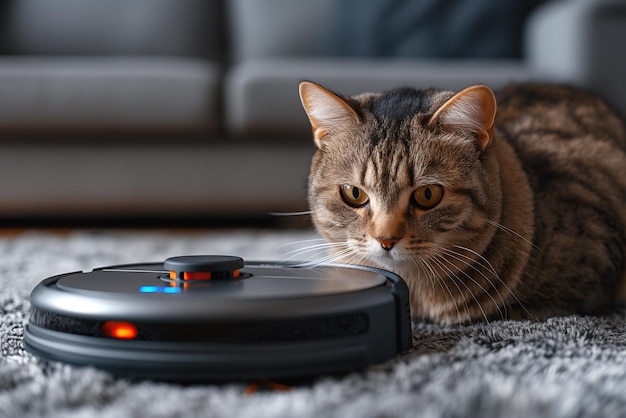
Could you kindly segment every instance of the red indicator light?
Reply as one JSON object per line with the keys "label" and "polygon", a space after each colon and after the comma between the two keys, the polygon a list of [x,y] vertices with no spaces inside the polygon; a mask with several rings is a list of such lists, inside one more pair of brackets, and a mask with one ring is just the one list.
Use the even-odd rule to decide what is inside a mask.
{"label": "red indicator light", "polygon": [[103,323],[101,329],[103,334],[108,337],[119,339],[135,339],[137,336],[137,329],[135,325],[129,322],[117,321],[107,321]]}
{"label": "red indicator light", "polygon": [[233,270],[226,270],[204,271],[184,271],[170,270],[169,274],[169,278],[173,280],[192,281],[196,280],[199,281],[203,280],[205,281],[215,279],[224,279],[237,278],[241,277],[241,273],[239,269],[235,269]]}
{"label": "red indicator light", "polygon": [[213,277],[212,276],[211,272],[184,272],[183,276],[184,280],[209,280]]}

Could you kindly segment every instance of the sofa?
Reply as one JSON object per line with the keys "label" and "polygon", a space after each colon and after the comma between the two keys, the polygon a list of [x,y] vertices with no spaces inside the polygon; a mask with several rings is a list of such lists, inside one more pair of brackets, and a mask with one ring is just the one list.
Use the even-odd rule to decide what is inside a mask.
{"label": "sofa", "polygon": [[303,79],[313,80],[345,95],[404,86],[456,89],[481,82],[496,88],[519,80],[577,84],[601,94],[621,112],[626,112],[626,61],[622,39],[626,39],[626,3],[622,0],[469,0],[439,1],[381,0],[373,3],[354,0],[57,0],[10,0],[0,6],[0,221],[6,226],[22,221],[126,220],[132,222],[271,218],[269,213],[307,210],[306,187],[309,161],[314,151],[308,122],[299,102],[297,84]]}

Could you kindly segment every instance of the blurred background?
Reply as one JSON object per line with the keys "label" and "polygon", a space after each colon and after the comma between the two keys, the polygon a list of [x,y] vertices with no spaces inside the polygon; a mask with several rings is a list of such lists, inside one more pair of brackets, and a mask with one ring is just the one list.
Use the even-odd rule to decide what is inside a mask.
{"label": "blurred background", "polygon": [[43,224],[64,225],[79,223],[174,224],[266,223],[276,219],[267,213],[306,210],[306,181],[313,148],[309,125],[298,98],[298,81],[310,79],[344,95],[404,86],[458,89],[481,82],[496,89],[516,80],[567,83],[586,87],[605,97],[623,114],[626,109],[626,53],[626,1],[622,0],[314,0],[8,0],[0,3],[0,226]]}

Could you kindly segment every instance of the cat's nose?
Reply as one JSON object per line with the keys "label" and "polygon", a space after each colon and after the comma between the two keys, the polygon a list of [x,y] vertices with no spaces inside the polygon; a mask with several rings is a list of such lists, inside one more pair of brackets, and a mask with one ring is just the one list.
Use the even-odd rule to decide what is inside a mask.
{"label": "cat's nose", "polygon": [[397,239],[377,239],[383,249],[389,252],[398,241]]}

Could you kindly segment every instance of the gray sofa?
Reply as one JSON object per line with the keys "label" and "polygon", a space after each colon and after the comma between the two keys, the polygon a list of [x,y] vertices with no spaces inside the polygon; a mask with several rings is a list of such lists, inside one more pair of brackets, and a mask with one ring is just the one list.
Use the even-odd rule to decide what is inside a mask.
{"label": "gray sofa", "polygon": [[173,219],[260,218],[271,212],[306,210],[306,179],[313,148],[307,119],[299,104],[297,85],[302,78],[317,81],[345,95],[403,85],[456,89],[482,82],[496,88],[512,81],[532,80],[574,83],[599,92],[622,112],[626,111],[626,63],[623,42],[626,37],[626,2],[622,0],[507,1],[461,0],[451,2],[392,0],[365,2],[354,0],[54,0],[13,0],[0,5],[0,219],[6,224],[18,219]]}

